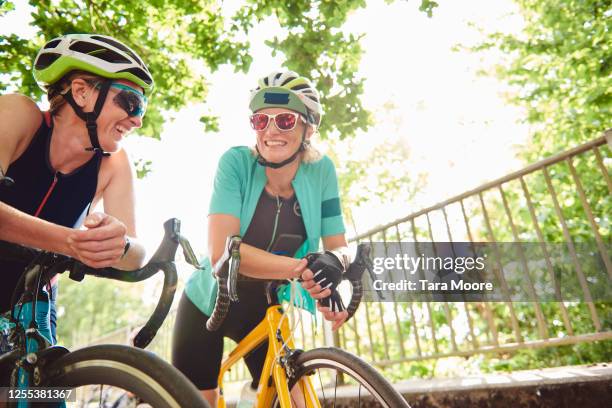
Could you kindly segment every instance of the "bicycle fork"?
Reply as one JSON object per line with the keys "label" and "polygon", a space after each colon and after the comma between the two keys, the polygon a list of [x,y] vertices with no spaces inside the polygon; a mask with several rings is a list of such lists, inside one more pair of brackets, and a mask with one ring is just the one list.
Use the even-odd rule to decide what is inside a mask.
{"label": "bicycle fork", "polygon": [[[15,307],[13,314],[25,331],[23,338],[19,340],[20,346],[25,348],[25,355],[17,362],[17,368],[13,372],[11,382],[17,389],[27,389],[33,386],[39,386],[43,379],[40,371],[39,356],[38,352],[49,348],[52,343],[52,337],[50,319],[50,310],[49,295],[46,290],[42,290],[30,300],[25,293],[19,302]],[[26,408],[32,406],[27,400],[20,400],[17,404],[17,408]],[[54,407],[61,408],[66,406],[64,402],[59,402],[51,405]],[[34,322],[31,318],[35,313]]]}
{"label": "bicycle fork", "polygon": [[276,315],[272,316],[268,316],[268,323],[275,326],[270,327],[270,332],[275,334],[275,339],[269,339],[269,351],[270,355],[276,356],[276,360],[272,366],[272,378],[276,388],[278,401],[281,408],[290,408],[295,406],[292,401],[296,403],[298,407],[313,408],[319,408],[321,407],[309,376],[303,376],[294,387],[298,387],[298,389],[293,391],[289,388],[289,384],[296,375],[296,367],[295,362],[297,358],[303,351],[295,348],[293,341],[290,335],[290,330],[288,321],[282,318],[283,311],[279,308],[277,312],[280,316]]}

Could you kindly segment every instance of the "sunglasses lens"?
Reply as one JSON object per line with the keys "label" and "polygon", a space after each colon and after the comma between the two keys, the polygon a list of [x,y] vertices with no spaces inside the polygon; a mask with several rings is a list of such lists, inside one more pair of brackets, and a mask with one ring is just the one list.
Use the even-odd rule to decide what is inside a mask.
{"label": "sunglasses lens", "polygon": [[137,94],[132,92],[126,91],[121,91],[113,99],[116,104],[120,107],[131,117],[142,117],[146,110],[146,104],[144,100]]}
{"label": "sunglasses lens", "polygon": [[294,128],[296,124],[297,115],[290,113],[282,113],[278,115],[277,115],[275,119],[276,124],[279,129],[282,130],[290,130]]}
{"label": "sunglasses lens", "polygon": [[263,130],[267,127],[268,121],[268,116],[264,114],[253,114],[250,119],[251,125],[253,129],[259,131]]}
{"label": "sunglasses lens", "polygon": [[126,85],[118,83],[114,83],[110,86],[119,90],[119,91],[112,100],[131,117],[143,117],[145,113],[147,105],[147,98],[145,96],[134,89]]}

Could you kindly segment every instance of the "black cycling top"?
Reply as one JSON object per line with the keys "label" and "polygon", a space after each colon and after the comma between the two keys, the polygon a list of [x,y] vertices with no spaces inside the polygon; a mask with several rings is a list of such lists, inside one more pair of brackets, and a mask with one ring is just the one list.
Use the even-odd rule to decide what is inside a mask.
{"label": "black cycling top", "polygon": [[264,189],[259,199],[251,222],[242,240],[245,243],[278,255],[293,256],[301,246],[306,238],[306,232],[299,205],[295,195],[289,198],[283,198],[271,195]]}
{"label": "black cycling top", "polygon": [[[5,203],[23,212],[66,227],[76,227],[80,225],[90,206],[97,188],[98,174],[102,156],[95,153],[90,160],[69,174],[64,174],[53,169],[50,164],[49,153],[52,131],[52,122],[49,115],[46,111],[41,125],[27,148],[19,158],[10,165],[6,174],[16,182],[9,187],[0,184],[0,201]],[[0,259],[0,313],[10,309],[10,298],[25,265],[6,261]]]}

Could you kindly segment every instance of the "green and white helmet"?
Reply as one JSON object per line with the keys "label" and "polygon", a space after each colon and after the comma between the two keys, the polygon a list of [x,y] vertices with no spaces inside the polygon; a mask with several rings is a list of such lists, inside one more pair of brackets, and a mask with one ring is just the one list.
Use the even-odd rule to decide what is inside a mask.
{"label": "green and white helmet", "polygon": [[38,85],[44,90],[59,81],[68,73],[76,70],[85,71],[106,79],[99,84],[97,98],[93,111],[85,112],[75,101],[71,90],[60,93],[73,109],[76,115],[84,121],[92,145],[84,150],[105,156],[110,154],[102,149],[98,137],[97,120],[102,110],[113,80],[122,79],[130,81],[140,86],[147,92],[152,92],[154,85],[154,81],[147,67],[134,51],[114,38],[96,34],[69,34],[56,38],[46,43],[39,52],[34,62],[33,72]]}
{"label": "green and white helmet", "polygon": [[111,79],[124,79],[139,85],[146,91],[151,92],[154,86],[154,81],[147,67],[134,51],[122,43],[112,37],[95,34],[68,34],[54,39],[46,43],[39,52],[34,63],[34,76],[39,86],[44,89],[58,81],[71,70],[79,70],[86,71],[99,76]]}
{"label": "green and white helmet", "polygon": [[258,87],[251,92],[249,107],[253,113],[262,109],[270,107],[280,107],[289,109],[302,114],[308,121],[308,122],[317,126],[320,124],[323,113],[318,92],[309,79],[291,71],[276,71],[262,78],[258,82]]}

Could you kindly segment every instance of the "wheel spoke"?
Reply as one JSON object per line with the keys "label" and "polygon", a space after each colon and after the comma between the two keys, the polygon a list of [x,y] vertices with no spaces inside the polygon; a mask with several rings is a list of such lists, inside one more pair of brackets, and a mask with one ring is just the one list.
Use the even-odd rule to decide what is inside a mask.
{"label": "wheel spoke", "polygon": [[320,371],[318,371],[319,382],[320,382],[321,387],[321,391],[323,395],[324,402],[326,402],[325,390],[322,382],[321,375]]}
{"label": "wheel spoke", "polygon": [[337,397],[337,393],[338,377],[338,372],[336,371],[335,375],[335,379],[334,396],[334,402],[333,407],[335,408],[336,404]]}

